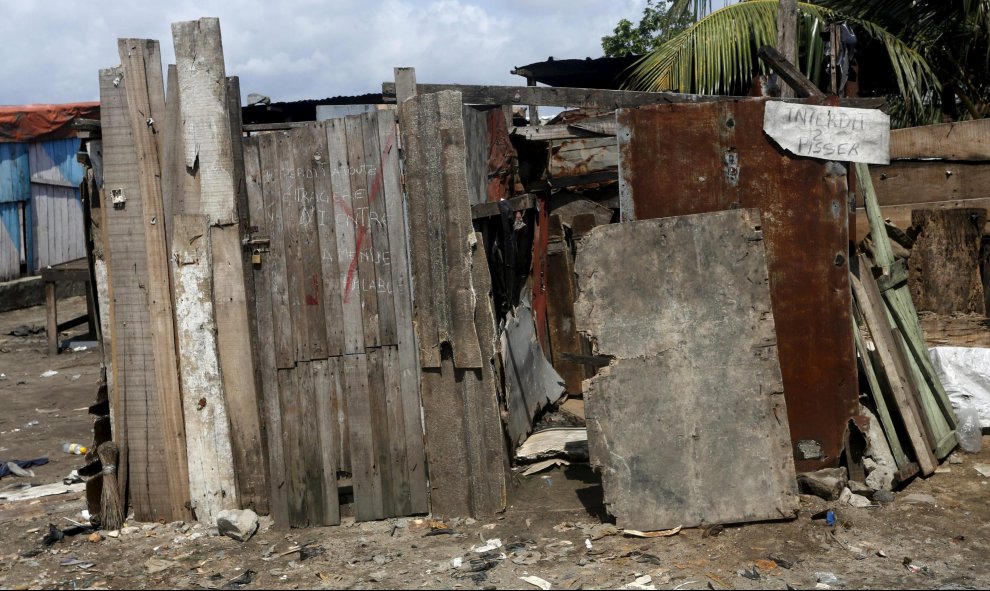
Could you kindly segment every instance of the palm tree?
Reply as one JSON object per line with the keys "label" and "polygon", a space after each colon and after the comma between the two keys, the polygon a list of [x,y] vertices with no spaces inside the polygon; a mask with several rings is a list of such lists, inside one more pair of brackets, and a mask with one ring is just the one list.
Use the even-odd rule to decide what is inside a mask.
{"label": "palm tree", "polygon": [[[823,77],[823,35],[830,23],[844,22],[854,26],[862,35],[885,50],[890,75],[902,108],[894,114],[901,124],[935,122],[944,114],[956,119],[960,114],[955,109],[957,101],[964,106],[963,117],[983,117],[990,100],[990,0],[815,0],[798,3],[801,56],[797,65],[813,81],[820,83]],[[761,45],[776,45],[778,1],[774,0],[745,0],[711,12],[711,0],[676,0],[671,11],[686,12],[693,8],[697,20],[695,24],[645,56],[632,70],[626,85],[633,88],[717,94],[748,86],[754,71],[765,70],[754,55]],[[881,72],[870,72],[872,76],[883,77]]]}

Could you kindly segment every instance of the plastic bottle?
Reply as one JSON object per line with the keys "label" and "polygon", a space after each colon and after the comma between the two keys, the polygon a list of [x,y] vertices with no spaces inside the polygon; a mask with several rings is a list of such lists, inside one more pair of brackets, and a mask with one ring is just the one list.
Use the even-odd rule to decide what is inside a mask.
{"label": "plastic bottle", "polygon": [[982,431],[978,409],[971,405],[960,406],[956,414],[958,422],[956,432],[958,439],[960,448],[966,452],[971,453],[977,453],[981,450],[982,438]]}
{"label": "plastic bottle", "polygon": [[81,455],[88,453],[88,448],[79,444],[71,443],[65,443],[63,446],[63,451],[68,454]]}

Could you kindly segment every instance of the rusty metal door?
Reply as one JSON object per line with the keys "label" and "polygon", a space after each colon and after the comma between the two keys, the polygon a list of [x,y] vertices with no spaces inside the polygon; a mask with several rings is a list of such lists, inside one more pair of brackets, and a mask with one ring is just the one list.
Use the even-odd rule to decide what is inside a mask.
{"label": "rusty metal door", "polygon": [[764,100],[662,105],[618,111],[618,133],[620,153],[620,207],[623,221],[711,212],[735,208],[757,208],[761,210],[780,363],[797,470],[806,471],[838,465],[847,421],[856,413],[858,394],[856,361],[851,329],[848,265],[849,239],[848,187],[845,167],[838,163],[794,157],[777,148],[763,133]]}

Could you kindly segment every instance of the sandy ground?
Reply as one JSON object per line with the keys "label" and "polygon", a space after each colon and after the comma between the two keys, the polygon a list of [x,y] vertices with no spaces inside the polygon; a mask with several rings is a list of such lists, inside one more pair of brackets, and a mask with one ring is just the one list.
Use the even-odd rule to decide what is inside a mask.
{"label": "sandy ground", "polygon": [[[859,509],[805,496],[795,520],[727,527],[715,536],[700,529],[683,530],[669,538],[641,539],[612,534],[602,525],[601,485],[586,466],[561,467],[543,474],[514,478],[510,507],[503,515],[480,521],[448,519],[438,531],[428,519],[404,519],[278,532],[263,518],[261,530],[244,544],[219,535],[205,524],[130,524],[115,537],[74,535],[47,547],[40,541],[51,525],[66,529],[86,506],[81,496],[72,494],[0,505],[0,588],[212,588],[366,588],[539,588],[520,577],[538,576],[557,589],[621,588],[636,583],[670,589],[784,588],[935,588],[990,588],[990,483],[975,468],[990,463],[990,437],[980,455],[956,455],[962,463],[944,465],[941,472],[895,493],[894,503]],[[53,359],[46,354],[44,333],[24,338],[6,335],[13,327],[44,325],[42,307],[0,315],[0,418],[0,460],[49,456],[51,464],[35,468],[37,484],[58,482],[82,460],[61,452],[63,442],[90,442],[92,421],[84,409],[95,400],[100,358],[96,351],[64,353]],[[811,517],[830,507],[838,516],[834,527]],[[25,481],[10,475],[0,481],[0,490]],[[61,305],[67,315],[83,308],[81,300]],[[476,550],[494,538],[501,544],[489,552]],[[50,369],[60,372],[49,379],[39,376]],[[931,495],[913,503],[909,495]]]}

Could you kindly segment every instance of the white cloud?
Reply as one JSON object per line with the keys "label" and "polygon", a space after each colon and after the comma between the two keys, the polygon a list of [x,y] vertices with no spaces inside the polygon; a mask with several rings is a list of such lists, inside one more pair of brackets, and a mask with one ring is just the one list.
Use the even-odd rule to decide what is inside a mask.
{"label": "white cloud", "polygon": [[98,100],[97,70],[119,63],[117,37],[153,38],[161,41],[163,62],[174,62],[170,23],[207,16],[220,17],[228,75],[240,75],[242,92],[260,92],[277,101],[377,92],[383,80],[392,80],[394,66],[414,66],[421,82],[523,84],[522,79],[509,73],[512,68],[548,58],[593,57],[601,55],[600,40],[620,18],[638,19],[645,0],[504,0],[387,0],[380,2],[353,0],[285,0],[281,2],[254,0],[175,0],[163,3],[52,0],[44,3],[20,2],[5,6],[5,18],[0,21],[0,34],[5,56],[0,62],[0,104]]}

